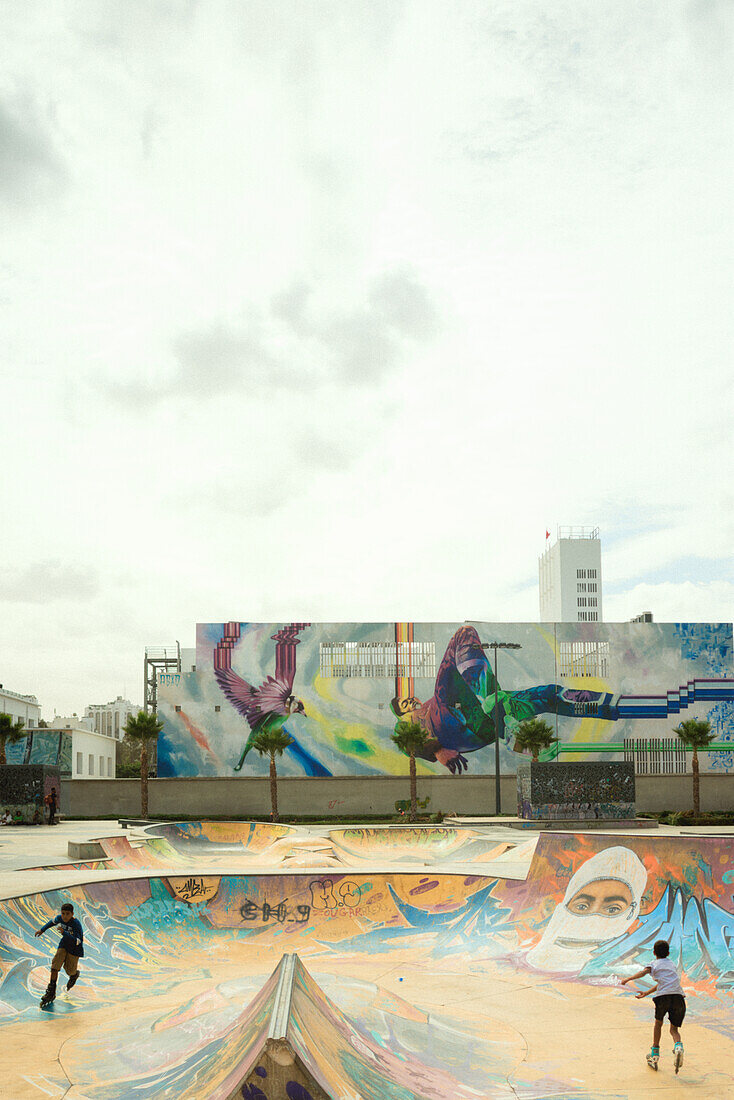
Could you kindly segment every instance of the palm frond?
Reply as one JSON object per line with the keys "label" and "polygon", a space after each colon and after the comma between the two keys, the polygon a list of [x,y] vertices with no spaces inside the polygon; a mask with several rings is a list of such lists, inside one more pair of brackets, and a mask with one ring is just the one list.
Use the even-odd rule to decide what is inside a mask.
{"label": "palm frond", "polygon": [[165,723],[161,722],[155,713],[147,714],[141,710],[137,716],[129,715],[124,728],[124,735],[130,740],[137,742],[146,742],[157,738]]}
{"label": "palm frond", "polygon": [[521,749],[530,751],[535,758],[541,750],[546,749],[559,740],[555,735],[554,728],[543,719],[530,719],[520,723],[515,731],[516,742]]}
{"label": "palm frond", "polygon": [[391,739],[402,752],[409,756],[418,752],[426,743],[428,736],[425,730],[418,723],[402,720],[395,725],[395,732],[391,735]]}
{"label": "palm frond", "polygon": [[706,749],[715,739],[715,735],[711,731],[711,725],[709,721],[703,721],[695,719],[689,719],[679,724],[674,731],[684,744],[691,748],[700,749]]}
{"label": "palm frond", "polygon": [[268,755],[274,756],[283,754],[284,750],[290,746],[293,742],[291,737],[286,733],[281,730],[274,730],[272,731],[263,731],[256,735],[251,742],[252,746],[261,756]]}
{"label": "palm frond", "polygon": [[14,722],[12,716],[6,713],[0,713],[0,737],[4,742],[15,743],[26,734],[24,721],[19,718]]}

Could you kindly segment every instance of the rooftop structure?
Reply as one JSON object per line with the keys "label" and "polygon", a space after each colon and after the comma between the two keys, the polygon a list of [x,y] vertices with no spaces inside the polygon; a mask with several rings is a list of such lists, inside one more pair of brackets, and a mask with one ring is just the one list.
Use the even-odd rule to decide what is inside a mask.
{"label": "rooftop structure", "polygon": [[603,622],[602,594],[601,545],[598,527],[558,526],[556,542],[548,546],[539,561],[540,622]]}

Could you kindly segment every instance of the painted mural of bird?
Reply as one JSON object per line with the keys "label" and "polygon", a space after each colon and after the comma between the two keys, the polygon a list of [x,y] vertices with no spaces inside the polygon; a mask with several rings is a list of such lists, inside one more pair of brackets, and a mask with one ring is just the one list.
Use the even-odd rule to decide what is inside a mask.
{"label": "painted mural of bird", "polygon": [[[232,622],[225,624],[222,638],[214,651],[214,675],[225,697],[246,720],[250,730],[242,755],[234,770],[240,771],[258,733],[283,729],[290,716],[305,713],[304,703],[292,693],[296,667],[296,648],[299,643],[298,635],[309,623],[293,623],[276,632],[272,637],[276,644],[275,655],[276,663],[274,676],[268,676],[259,687],[253,686],[232,670],[231,663],[233,649],[240,636],[240,623]],[[299,761],[308,775],[330,776],[330,772],[302,747],[288,730],[291,741],[288,751]]]}

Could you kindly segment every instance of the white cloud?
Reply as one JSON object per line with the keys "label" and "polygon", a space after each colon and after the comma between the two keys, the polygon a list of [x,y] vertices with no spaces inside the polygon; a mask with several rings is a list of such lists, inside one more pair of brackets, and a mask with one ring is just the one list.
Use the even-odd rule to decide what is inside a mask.
{"label": "white cloud", "polygon": [[731,618],[731,321],[732,7],[722,2],[591,5],[579,0],[450,3],[446,0],[364,3],[134,3],[31,0],[1,9],[0,141],[8,167],[0,200],[13,215],[0,223],[0,325],[4,333],[2,541],[4,682],[37,692],[47,706],[70,711],[137,680],[145,642],[192,639],[196,619],[521,618],[536,615],[536,561],[547,524],[593,523],[606,535],[607,614],[627,618],[643,609],[671,618]]}
{"label": "white cloud", "polygon": [[661,622],[684,622],[688,621],[731,622],[734,617],[734,583],[727,581],[700,583],[688,581],[679,583],[673,580],[658,584],[643,584],[633,585],[625,592],[605,599],[605,617],[611,621],[624,621],[653,608],[655,620]]}

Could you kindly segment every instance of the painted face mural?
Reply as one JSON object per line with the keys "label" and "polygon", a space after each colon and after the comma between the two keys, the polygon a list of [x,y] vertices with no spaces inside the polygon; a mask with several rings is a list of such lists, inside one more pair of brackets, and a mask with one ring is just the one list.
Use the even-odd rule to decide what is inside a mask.
{"label": "painted face mural", "polygon": [[615,846],[597,854],[582,864],[569,881],[562,903],[556,907],[538,944],[527,953],[526,960],[533,968],[553,972],[578,972],[587,964],[599,946],[624,934],[639,915],[641,899],[647,883],[647,873],[641,861],[628,847]]}

